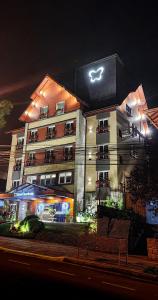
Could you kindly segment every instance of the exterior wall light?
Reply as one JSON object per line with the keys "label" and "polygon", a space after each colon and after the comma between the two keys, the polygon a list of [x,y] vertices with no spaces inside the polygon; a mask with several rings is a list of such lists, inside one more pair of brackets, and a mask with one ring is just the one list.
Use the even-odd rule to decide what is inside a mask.
{"label": "exterior wall light", "polygon": [[89,185],[93,182],[92,181],[91,177],[88,177],[88,183]]}

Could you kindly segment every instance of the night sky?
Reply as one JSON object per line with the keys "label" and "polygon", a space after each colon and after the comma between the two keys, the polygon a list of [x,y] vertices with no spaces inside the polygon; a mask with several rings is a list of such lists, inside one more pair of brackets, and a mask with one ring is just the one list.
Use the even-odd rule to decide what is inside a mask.
{"label": "night sky", "polygon": [[29,97],[34,89],[47,73],[54,74],[59,74],[95,60],[99,59],[117,52],[127,68],[143,85],[149,105],[157,105],[158,93],[158,24],[157,9],[155,5],[136,4],[132,1],[120,2],[104,1],[103,5],[101,1],[81,2],[77,2],[65,1],[65,4],[59,1],[32,1],[32,4],[27,1],[12,1],[12,5],[5,1],[5,4],[1,4],[0,11],[0,99],[11,99],[15,105],[12,113],[8,118],[7,126],[1,131],[0,138],[0,144],[9,144],[10,140],[8,135],[4,134],[5,131],[21,126],[18,118],[29,102]]}

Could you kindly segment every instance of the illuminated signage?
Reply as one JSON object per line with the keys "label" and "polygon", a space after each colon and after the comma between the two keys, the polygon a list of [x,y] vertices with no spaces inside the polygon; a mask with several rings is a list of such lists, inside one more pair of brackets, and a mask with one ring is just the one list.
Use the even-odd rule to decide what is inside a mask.
{"label": "illuminated signage", "polygon": [[15,193],[15,195],[19,197],[28,196],[33,196],[35,194],[32,192],[25,192],[21,193]]}
{"label": "illuminated signage", "polygon": [[100,81],[102,79],[102,75],[104,71],[104,67],[99,67],[98,69],[94,70],[90,70],[88,74],[91,82]]}

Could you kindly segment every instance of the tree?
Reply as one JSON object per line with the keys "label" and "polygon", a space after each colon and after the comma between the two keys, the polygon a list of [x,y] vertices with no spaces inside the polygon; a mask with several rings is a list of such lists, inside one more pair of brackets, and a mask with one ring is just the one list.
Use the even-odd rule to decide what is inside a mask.
{"label": "tree", "polygon": [[158,198],[158,162],[156,157],[157,155],[157,147],[154,147],[152,143],[148,144],[149,145],[145,145],[145,150],[146,154],[144,162],[141,166],[135,166],[130,175],[130,177],[126,178],[126,190],[130,192],[131,194],[132,199],[135,203],[137,200],[141,200],[144,204],[152,199],[157,198]]}
{"label": "tree", "polygon": [[11,101],[7,100],[3,100],[1,101],[0,102],[0,128],[3,128],[6,124],[6,116],[9,115],[13,107],[13,105]]}

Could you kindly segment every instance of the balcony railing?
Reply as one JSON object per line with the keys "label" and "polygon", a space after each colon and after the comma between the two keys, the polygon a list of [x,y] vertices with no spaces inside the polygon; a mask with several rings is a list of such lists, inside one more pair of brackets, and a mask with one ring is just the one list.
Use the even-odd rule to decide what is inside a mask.
{"label": "balcony railing", "polygon": [[36,163],[36,159],[30,159],[32,160],[27,160],[26,162],[26,166],[34,166]]}
{"label": "balcony railing", "polygon": [[100,133],[98,134],[103,133],[110,131],[109,130],[109,126],[98,126],[97,129],[97,133]]}
{"label": "balcony railing", "polygon": [[21,169],[21,164],[19,165],[15,165],[14,167],[14,171],[20,171]]}
{"label": "balcony railing", "polygon": [[47,163],[54,163],[55,161],[55,156],[51,156],[53,157],[45,157],[45,158],[44,162]]}
{"label": "balcony railing", "polygon": [[39,117],[41,119],[47,118],[48,117],[48,113],[41,113]]}
{"label": "balcony railing", "polygon": [[16,149],[22,149],[23,147],[23,143],[19,143],[16,145]]}
{"label": "balcony railing", "polygon": [[64,135],[71,135],[75,133],[75,129],[73,128],[65,128],[64,133]]}
{"label": "balcony railing", "polygon": [[47,132],[46,137],[46,139],[51,139],[55,138],[56,132],[57,131],[53,131],[51,132]]}
{"label": "balcony railing", "polygon": [[96,187],[99,188],[105,188],[110,186],[110,180],[108,179],[104,179],[102,180],[97,180],[96,183]]}
{"label": "balcony railing", "polygon": [[70,161],[74,159],[74,158],[73,154],[65,154],[64,157],[65,162],[66,161]]}
{"label": "balcony railing", "polygon": [[99,152],[95,155],[97,155],[97,158],[98,160],[107,159],[109,158],[108,152]]}
{"label": "balcony railing", "polygon": [[28,142],[31,143],[39,141],[38,140],[38,135],[34,136],[30,136]]}

